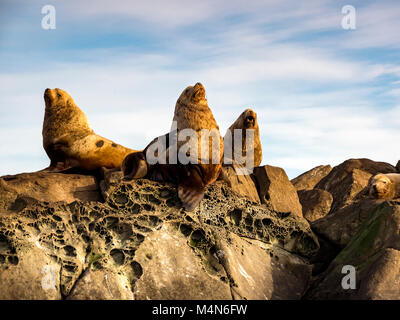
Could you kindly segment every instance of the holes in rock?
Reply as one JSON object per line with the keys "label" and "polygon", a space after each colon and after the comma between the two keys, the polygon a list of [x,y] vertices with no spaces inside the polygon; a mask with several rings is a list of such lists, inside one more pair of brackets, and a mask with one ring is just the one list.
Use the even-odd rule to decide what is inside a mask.
{"label": "holes in rock", "polygon": [[56,215],[52,215],[52,218],[57,221],[62,221],[62,218]]}
{"label": "holes in rock", "polygon": [[0,255],[0,264],[3,264],[5,261],[5,257],[2,255]]}
{"label": "holes in rock", "polygon": [[134,223],[134,227],[140,231],[146,233],[150,233],[152,230],[144,226],[139,225],[138,223]]}
{"label": "holes in rock", "polygon": [[75,273],[77,271],[78,267],[77,265],[73,264],[64,264],[63,267],[64,270],[71,273]]}
{"label": "holes in rock", "polygon": [[8,259],[7,259],[9,263],[13,265],[17,265],[19,261],[18,257],[16,256],[8,256]]}
{"label": "holes in rock", "polygon": [[191,244],[196,247],[202,242],[204,242],[206,239],[206,235],[204,231],[205,230],[199,229],[194,231],[193,231],[191,235]]}
{"label": "holes in rock", "polygon": [[2,234],[0,234],[0,252],[7,253],[7,252],[11,252],[13,248],[12,247],[8,239]]}
{"label": "holes in rock", "polygon": [[253,223],[253,218],[249,215],[247,215],[244,221],[245,221],[246,226],[248,227],[252,225]]}
{"label": "holes in rock", "polygon": [[143,205],[144,210],[149,211],[154,211],[154,210],[153,206],[148,204],[144,204],[144,207]]}
{"label": "holes in rock", "polygon": [[152,226],[156,226],[160,224],[161,220],[156,216],[149,216],[148,219],[149,217],[149,221]]}
{"label": "holes in rock", "polygon": [[107,228],[111,228],[115,226],[119,221],[120,220],[116,217],[108,217],[105,219],[107,224]]}
{"label": "holes in rock", "polygon": [[292,212],[276,212],[276,213],[278,217],[283,219],[284,218],[288,217],[291,213]]}
{"label": "holes in rock", "polygon": [[144,200],[148,202],[152,203],[156,205],[158,205],[162,202],[153,195],[151,194],[146,194],[144,195],[143,196]]}
{"label": "holes in rock", "polygon": [[129,238],[133,235],[132,226],[126,223],[121,223],[119,224],[113,228],[111,229],[113,230],[118,234],[121,240],[125,240]]}
{"label": "holes in rock", "polygon": [[144,241],[145,237],[144,235],[140,234],[136,234],[136,237],[139,242],[140,243]]}
{"label": "holes in rock", "polygon": [[114,202],[119,205],[126,205],[124,204],[128,203],[129,199],[127,195],[125,194],[115,194],[114,197]]}
{"label": "holes in rock", "polygon": [[143,270],[141,265],[137,262],[136,261],[132,261],[131,265],[134,275],[136,279],[136,280],[140,278],[143,274]]}
{"label": "holes in rock", "polygon": [[269,218],[264,218],[262,221],[262,225],[263,223],[264,227],[267,227],[271,225],[272,224],[272,220],[268,219]]}
{"label": "holes in rock", "polygon": [[121,250],[117,249],[112,249],[110,253],[111,256],[116,264],[120,265],[124,264],[125,260],[125,256],[123,252]]}
{"label": "holes in rock", "polygon": [[131,213],[134,214],[138,214],[140,213],[142,209],[140,205],[135,203],[131,209],[130,210]]}
{"label": "holes in rock", "polygon": [[228,214],[228,215],[233,223],[237,226],[239,226],[240,222],[242,218],[242,210],[238,209],[235,209],[229,213]]}
{"label": "holes in rock", "polygon": [[188,237],[192,231],[193,230],[191,226],[187,224],[181,224],[179,228],[181,232],[184,236]]}
{"label": "holes in rock", "polygon": [[262,220],[256,219],[254,223],[254,225],[257,229],[261,229],[263,225],[261,221]]}
{"label": "holes in rock", "polygon": [[65,255],[71,257],[75,257],[76,255],[76,249],[73,247],[69,245],[68,245],[63,248],[64,250]]}

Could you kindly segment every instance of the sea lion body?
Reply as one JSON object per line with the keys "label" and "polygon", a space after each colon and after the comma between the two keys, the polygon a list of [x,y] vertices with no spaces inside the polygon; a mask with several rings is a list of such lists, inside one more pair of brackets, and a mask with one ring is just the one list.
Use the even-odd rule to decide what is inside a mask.
{"label": "sea lion body", "polygon": [[[257,114],[251,109],[245,109],[242,113],[238,118],[229,128],[226,133],[224,137],[225,144],[225,148],[231,148],[232,161],[236,162],[242,157],[246,158],[246,163],[253,163],[255,167],[260,166],[262,159],[262,147],[260,139],[259,128],[257,118]],[[234,130],[241,130],[242,132],[241,150],[234,150]],[[246,140],[246,130],[254,130],[254,142],[251,144],[250,149],[247,149]],[[228,146],[228,141],[232,142]]]}
{"label": "sea lion body", "polygon": [[[160,164],[150,165],[147,158],[147,150],[158,138],[154,139],[145,149],[142,153],[135,153],[128,156],[124,161],[122,165],[125,180],[129,180],[143,177],[158,181],[172,182],[178,186],[178,196],[182,202],[183,206],[186,210],[191,211],[199,204],[204,195],[205,188],[217,180],[222,167],[223,149],[223,140],[219,133],[219,128],[209,107],[205,95],[205,90],[202,84],[198,83],[196,85],[187,87],[182,93],[177,101],[173,120],[176,125],[176,134],[178,137],[186,129],[190,129],[196,133],[198,148],[197,158],[188,163],[184,164],[179,161],[175,164],[171,164],[168,157],[166,164]],[[215,136],[210,135],[216,140],[200,138],[203,130],[212,131]],[[189,140],[177,141],[177,149],[179,154],[182,147],[189,144]],[[167,153],[171,150],[169,140],[165,138]],[[202,150],[208,143],[208,152],[202,155]],[[163,137],[168,137],[169,133]]]}
{"label": "sea lion body", "polygon": [[388,200],[400,197],[400,173],[390,173],[384,174],[380,173],[370,178],[369,186],[369,193],[373,198],[380,199],[386,199]]}
{"label": "sea lion body", "polygon": [[120,166],[124,158],[135,150],[124,147],[110,140],[96,134],[91,127],[86,116],[67,92],[57,88],[58,89],[46,89],[44,96],[46,107],[42,133],[43,137],[43,146],[51,161],[50,165],[46,170],[55,171],[62,171],[71,168],[80,168],[86,170],[94,170],[101,167],[112,169]]}

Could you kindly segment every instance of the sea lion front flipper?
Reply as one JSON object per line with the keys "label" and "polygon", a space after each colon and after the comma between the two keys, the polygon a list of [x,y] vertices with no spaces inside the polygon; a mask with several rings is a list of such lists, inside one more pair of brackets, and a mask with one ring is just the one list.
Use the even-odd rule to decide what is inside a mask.
{"label": "sea lion front flipper", "polygon": [[193,211],[199,204],[204,197],[205,187],[202,179],[199,173],[196,169],[192,167],[188,170],[188,174],[182,182],[178,186],[178,196],[182,203],[182,206],[188,211]]}
{"label": "sea lion front flipper", "polygon": [[138,179],[142,178],[147,175],[148,169],[148,165],[145,159],[144,152],[134,152],[125,157],[125,158],[122,163],[121,168],[123,175],[124,175],[123,180],[128,181],[132,180],[133,179]]}

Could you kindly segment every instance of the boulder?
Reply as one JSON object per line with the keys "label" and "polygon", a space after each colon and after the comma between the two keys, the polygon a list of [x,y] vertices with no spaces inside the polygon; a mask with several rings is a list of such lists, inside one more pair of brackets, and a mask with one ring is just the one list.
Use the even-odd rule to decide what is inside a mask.
{"label": "boulder", "polygon": [[[332,262],[329,266],[326,271],[321,274],[307,293],[305,297],[308,299],[400,299],[400,288],[399,284],[400,278],[399,258],[400,254],[400,202],[391,201],[382,203],[374,209],[363,223],[347,245]],[[349,274],[349,266],[355,268],[355,288],[344,288],[341,281],[348,281],[344,277]]]}
{"label": "boulder", "polygon": [[324,217],[330,212],[331,206],[333,199],[332,195],[327,191],[319,189],[313,189],[309,190],[302,190],[298,191],[299,200],[302,206],[302,212],[304,218],[311,222],[319,219]]}
{"label": "boulder", "polygon": [[200,261],[203,260],[207,266],[208,262],[207,256],[203,259],[198,259],[195,252],[188,244],[188,239],[182,233],[168,225],[164,225],[160,230],[153,233],[144,241],[135,253],[135,261],[140,265],[142,276],[136,281],[134,291],[135,299],[144,300],[166,299],[171,300],[184,300],[188,299],[193,300],[223,300],[232,299],[230,287],[227,275],[223,268],[219,264],[217,259],[215,263],[215,269],[209,265],[207,269],[202,267]]}
{"label": "boulder", "polygon": [[62,201],[69,203],[77,200],[84,201],[101,201],[102,199],[99,191],[99,187],[95,177],[90,175],[76,174],[53,173],[41,172],[26,173],[15,175],[11,175],[0,177],[0,209],[11,210],[22,210],[27,204],[28,199],[32,198],[39,201],[52,202]]}
{"label": "boulder", "polygon": [[257,182],[261,202],[265,204],[272,210],[279,212],[302,216],[302,208],[296,190],[288,178],[285,172],[282,168],[266,165],[266,166],[254,168],[254,175]]}
{"label": "boulder", "polygon": [[237,174],[233,166],[223,166],[220,177],[221,180],[226,182],[233,191],[239,195],[248,197],[251,200],[257,203],[261,203],[256,186],[250,174],[249,175]]}
{"label": "boulder", "polygon": [[365,268],[365,269],[360,272],[360,278],[361,278],[359,290],[357,294],[357,299],[378,300],[400,300],[400,251],[390,248],[386,248],[381,251]]}
{"label": "boulder", "polygon": [[[142,179],[121,183],[121,172],[105,172],[104,180],[100,183],[103,201],[39,201],[29,195],[29,190],[25,190],[26,203],[22,206],[10,206],[7,211],[0,211],[0,298],[9,299],[228,299],[236,298],[271,299],[299,299],[308,285],[311,275],[307,260],[319,250],[318,238],[312,232],[307,220],[297,215],[283,215],[236,193],[221,180],[209,186],[198,208],[189,213],[183,209],[174,186]],[[253,292],[248,289],[248,284],[242,276],[247,273],[261,287]],[[37,176],[32,175],[28,185],[34,185]],[[43,174],[40,179],[54,179]],[[258,263],[255,259],[265,262],[265,266]],[[73,190],[66,185],[64,190]],[[267,278],[269,285],[263,284]]]}
{"label": "boulder", "polygon": [[346,246],[351,240],[364,220],[367,218],[371,211],[385,200],[378,200],[366,198],[340,209],[333,214],[330,214],[322,218],[311,223],[312,229],[320,236],[322,236],[333,244],[342,248]]}
{"label": "boulder", "polygon": [[325,190],[331,193],[333,197],[333,202],[331,208],[331,213],[351,203],[355,199],[362,196],[366,193],[369,179],[371,176],[380,172],[383,173],[395,172],[396,170],[392,165],[382,162],[377,162],[367,159],[350,159],[333,168],[331,172],[316,185],[315,188]]}
{"label": "boulder", "polygon": [[[231,233],[228,238],[221,240],[216,253],[230,277],[231,281],[236,284],[232,288],[232,294],[234,299],[259,300],[297,300],[301,298],[308,287],[311,276],[311,267],[305,260],[290,254],[277,247],[255,240],[241,238]],[[243,253],[240,255],[236,254],[237,250]]]}
{"label": "boulder", "polygon": [[133,300],[134,297],[131,288],[131,284],[128,277],[123,274],[118,273],[111,269],[96,270],[95,268],[90,268],[84,272],[82,276],[78,279],[73,289],[66,299],[71,300]]}
{"label": "boulder", "polygon": [[0,300],[58,300],[62,298],[60,286],[60,265],[38,245],[33,243],[25,243],[25,246],[17,249],[5,236],[0,233]]}
{"label": "boulder", "polygon": [[330,165],[320,165],[306,172],[291,180],[292,183],[296,190],[306,190],[313,189],[318,182],[325,177],[331,172],[332,168]]}

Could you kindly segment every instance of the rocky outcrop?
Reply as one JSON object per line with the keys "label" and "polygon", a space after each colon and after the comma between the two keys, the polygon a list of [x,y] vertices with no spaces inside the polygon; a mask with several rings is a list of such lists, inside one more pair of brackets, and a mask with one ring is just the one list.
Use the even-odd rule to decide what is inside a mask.
{"label": "rocky outcrop", "polygon": [[[235,177],[232,168],[225,168],[220,180],[208,187],[203,200],[195,211],[189,213],[183,209],[174,186],[142,179],[127,183],[121,181],[122,175],[120,171],[106,170],[93,175],[38,172],[0,178],[0,299],[279,299],[400,299],[399,283],[400,243],[400,199],[390,201],[371,199],[366,191],[369,177],[375,173],[395,170],[394,166],[365,159],[351,159],[335,167],[317,183],[314,174],[310,176],[310,184],[305,179],[300,190],[296,190],[282,169],[269,166],[255,168],[253,175]],[[355,289],[348,289],[346,283],[353,272]]]}
{"label": "rocky outcrop", "polygon": [[313,189],[316,185],[318,183],[331,172],[332,168],[330,165],[322,165],[314,168],[306,172],[291,180],[292,183],[296,190],[308,190]]}
{"label": "rocky outcrop", "polygon": [[383,202],[385,200],[378,200],[366,198],[345,207],[323,218],[311,223],[313,230],[319,235],[330,241],[332,243],[342,248],[346,246],[355,234],[362,223],[376,206]]}
{"label": "rocky outcrop", "polygon": [[399,173],[400,171],[400,160],[399,160],[396,165],[396,168]]}
{"label": "rocky outcrop", "polygon": [[[64,180],[73,179],[76,175],[39,173],[31,173],[28,179],[33,186],[36,179],[45,179],[49,184],[31,194],[27,190],[19,195],[14,194],[5,205],[0,217],[0,299],[261,299],[298,299],[303,295],[311,280],[311,267],[307,260],[319,249],[318,241],[306,220],[299,216],[280,213],[238,195],[221,180],[209,187],[199,207],[193,212],[186,212],[181,206],[175,187],[146,180],[136,180],[131,183],[121,183],[121,172],[105,172],[105,178],[98,177],[102,193],[96,196],[104,201],[77,200],[70,203],[75,184],[68,185]],[[52,202],[46,194],[52,185],[63,185],[63,193]],[[17,186],[19,176],[14,179]]]}
{"label": "rocky outcrop", "polygon": [[[332,262],[326,271],[322,273],[307,294],[308,299],[400,299],[400,285],[399,287],[400,275],[399,261],[400,253],[400,202],[384,202],[374,209],[363,223],[347,245]],[[344,277],[348,270],[354,267],[355,274],[353,274],[354,286],[350,288],[343,284],[347,279],[343,280]]]}
{"label": "rocky outcrop", "polygon": [[261,202],[267,205],[272,210],[300,216],[302,216],[302,209],[296,190],[288,178],[285,172],[282,168],[266,165],[266,166],[254,168],[254,175],[258,185]]}
{"label": "rocky outcrop", "polygon": [[35,173],[27,173],[10,176],[4,176],[0,178],[0,209],[17,211],[26,205],[26,201],[30,198],[45,202],[53,202],[62,201],[69,203],[79,200],[82,201],[98,201],[102,200],[96,178],[92,175],[74,174],[51,173],[45,172],[37,172]]}
{"label": "rocky outcrop", "polygon": [[221,171],[220,179],[226,182],[229,187],[236,193],[241,196],[244,196],[257,203],[261,203],[260,200],[256,185],[253,180],[253,175],[248,174],[246,175],[238,175],[235,170],[234,166],[224,166]]}
{"label": "rocky outcrop", "polygon": [[302,206],[302,212],[304,218],[311,222],[322,218],[327,215],[330,211],[333,200],[332,195],[328,192],[324,190],[318,189],[313,189],[309,190],[302,190],[298,191],[299,200]]}
{"label": "rocky outcrop", "polygon": [[387,163],[381,162],[377,162],[367,159],[350,159],[333,168],[331,172],[324,178],[320,182],[316,184],[315,188],[325,190],[331,193],[333,197],[333,202],[331,208],[331,212],[336,211],[351,203],[355,198],[360,197],[366,192],[366,188],[370,177],[378,173],[387,173],[396,171],[395,167]]}

